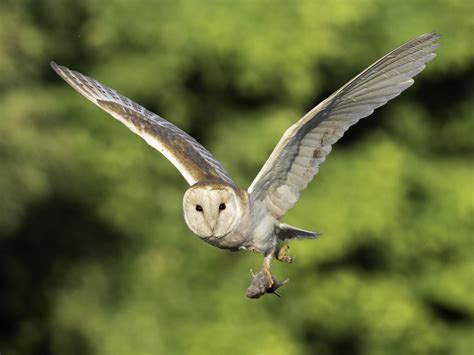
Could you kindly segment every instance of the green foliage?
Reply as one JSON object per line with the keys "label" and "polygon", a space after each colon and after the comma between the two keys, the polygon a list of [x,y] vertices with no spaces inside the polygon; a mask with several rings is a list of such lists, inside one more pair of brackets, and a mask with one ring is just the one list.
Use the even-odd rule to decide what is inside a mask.
{"label": "green foliage", "polygon": [[[311,1],[111,1],[7,0],[0,4],[0,244],[0,353],[5,354],[311,354],[471,354],[473,347],[474,291],[473,226],[473,154],[474,53],[468,37],[474,32],[473,2],[456,0],[396,2],[366,0],[321,2]],[[317,103],[386,52],[414,36],[434,30],[443,35],[438,57],[420,74],[412,88],[346,133],[285,222],[324,233],[319,240],[293,243],[291,253],[298,257],[293,265],[275,265],[275,274],[292,278],[281,299],[269,295],[258,301],[247,300],[243,294],[250,280],[249,268],[259,268],[260,256],[243,253],[230,253],[205,245],[187,229],[181,215],[181,198],[187,185],[172,165],[137,137],[77,94],[53,73],[48,64],[51,59],[103,81],[194,135],[220,159],[240,186],[248,186],[286,128]]]}

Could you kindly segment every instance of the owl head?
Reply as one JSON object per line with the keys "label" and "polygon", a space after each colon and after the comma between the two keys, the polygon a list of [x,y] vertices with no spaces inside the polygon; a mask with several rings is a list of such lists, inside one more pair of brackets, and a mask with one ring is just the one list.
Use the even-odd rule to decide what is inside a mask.
{"label": "owl head", "polygon": [[230,185],[220,182],[200,182],[190,187],[186,192],[183,199],[183,208],[185,220],[190,230],[202,238],[217,237],[222,237],[231,232],[241,217],[243,212],[243,198],[237,189]]}

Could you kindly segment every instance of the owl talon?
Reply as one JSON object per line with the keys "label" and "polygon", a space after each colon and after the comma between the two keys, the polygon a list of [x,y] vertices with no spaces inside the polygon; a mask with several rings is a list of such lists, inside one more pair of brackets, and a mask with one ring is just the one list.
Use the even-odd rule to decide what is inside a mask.
{"label": "owl talon", "polygon": [[285,244],[275,252],[275,256],[277,260],[290,264],[291,263],[294,261],[294,256],[290,256],[285,253],[287,253],[289,249],[289,245]]}

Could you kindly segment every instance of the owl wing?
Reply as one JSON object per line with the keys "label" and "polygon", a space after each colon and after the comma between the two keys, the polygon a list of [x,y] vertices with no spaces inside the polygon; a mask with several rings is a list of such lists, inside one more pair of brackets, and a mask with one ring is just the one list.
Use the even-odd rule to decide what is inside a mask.
{"label": "owl wing", "polygon": [[140,136],[151,146],[162,153],[179,171],[190,185],[203,180],[217,179],[234,184],[228,174],[219,162],[200,144],[192,137],[171,123],[110,88],[93,79],[82,74],[51,62],[52,68],[69,84],[78,92],[121,122],[133,132]]}
{"label": "owl wing", "polygon": [[248,190],[252,199],[262,201],[271,215],[279,220],[297,201],[301,192],[313,178],[331,150],[331,146],[341,138],[346,130],[362,118],[371,115],[373,111],[398,95],[414,83],[413,77],[425,68],[425,64],[437,55],[433,52],[440,46],[434,42],[440,37],[434,33],[428,33],[415,38],[384,56],[350,81],[314,108],[286,131]]}

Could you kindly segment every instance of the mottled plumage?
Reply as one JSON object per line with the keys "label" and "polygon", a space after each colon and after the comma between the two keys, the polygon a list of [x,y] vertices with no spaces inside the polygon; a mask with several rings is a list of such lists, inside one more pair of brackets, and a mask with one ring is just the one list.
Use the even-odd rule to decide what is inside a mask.
{"label": "mottled plumage", "polygon": [[333,144],[340,139],[346,130],[362,118],[370,115],[373,111],[398,95],[414,83],[413,77],[424,69],[426,63],[435,57],[435,50],[440,46],[434,42],[440,37],[434,33],[428,33],[414,39],[391,52],[376,62],[310,111],[287,130],[255,179],[247,190],[237,187],[223,167],[205,148],[189,135],[169,122],[95,80],[52,62],[53,69],[77,91],[118,120],[160,152],[179,170],[190,186],[183,197],[183,212],[188,227],[203,240],[217,247],[232,250],[250,250],[265,254],[262,271],[252,274],[253,281],[246,295],[256,299],[266,292],[273,292],[285,282],[279,283],[270,272],[270,262],[273,257],[286,262],[291,262],[292,258],[286,255],[287,245],[278,249],[278,241],[285,242],[294,239],[315,238],[317,233],[300,229],[279,221],[297,201],[301,192],[311,181],[330,152]]}

